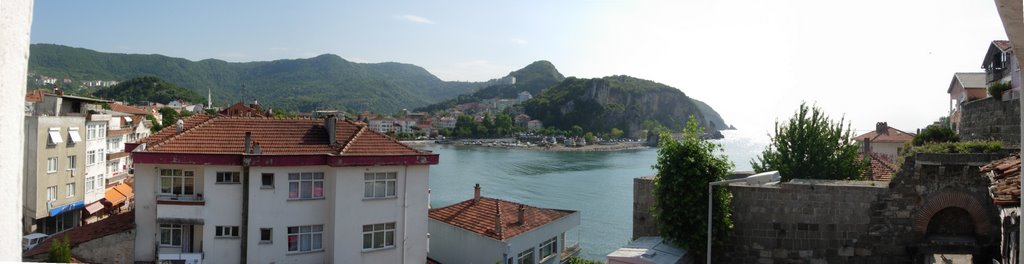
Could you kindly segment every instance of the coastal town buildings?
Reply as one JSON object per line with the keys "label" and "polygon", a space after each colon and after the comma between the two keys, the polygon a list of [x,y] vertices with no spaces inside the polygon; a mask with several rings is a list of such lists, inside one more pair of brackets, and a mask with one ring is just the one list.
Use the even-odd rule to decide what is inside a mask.
{"label": "coastal town buildings", "polygon": [[[87,165],[87,149],[91,146],[93,151],[106,147],[105,141],[88,137],[87,123],[99,125],[103,115],[95,114],[94,110],[102,109],[100,105],[109,101],[66,95],[57,89],[53,93],[37,90],[29,92],[26,96],[24,129],[25,133],[23,181],[23,232],[52,234],[78,226],[82,216],[81,212],[86,199],[84,186],[87,178],[103,178],[102,162],[97,171]],[[94,144],[89,144],[86,140],[92,140]]]}
{"label": "coastal town buildings", "polygon": [[408,147],[361,124],[332,117],[322,119],[213,116],[198,114],[158,132],[134,148],[132,154],[135,161],[135,224],[134,260],[139,261],[175,261],[219,263],[416,263],[426,261],[428,243],[427,222],[429,165],[438,164],[438,155]]}
{"label": "coastal town buildings", "polygon": [[1009,83],[1012,90],[1004,92],[1004,100],[1019,98],[1021,77],[1020,74],[1019,63],[1014,55],[1014,49],[1010,42],[1006,40],[995,40],[991,42],[983,60],[982,67],[985,71],[985,80],[987,85],[998,83]]}
{"label": "coastal town buildings", "polygon": [[960,126],[962,113],[962,108],[964,103],[975,100],[985,98],[988,96],[985,73],[974,73],[960,72],[955,73],[947,90],[950,102],[949,111],[949,118],[950,125],[953,130],[957,130]]}
{"label": "coastal town buildings", "polygon": [[535,207],[519,203],[481,196],[481,189],[478,183],[474,188],[474,198],[444,207],[431,209],[429,213],[430,246],[429,257],[441,263],[558,263],[578,253],[578,243],[567,239],[566,233],[580,224],[580,213],[576,211]]}
{"label": "coastal town buildings", "polygon": [[895,158],[902,149],[904,144],[913,140],[914,134],[910,133],[888,126],[887,122],[877,122],[875,130],[863,134],[855,137],[854,140],[859,142],[866,147],[865,149],[872,153],[878,154],[890,158]]}
{"label": "coastal town buildings", "polygon": [[99,110],[92,110],[87,116],[85,126],[86,142],[85,140],[86,152],[83,158],[85,161],[85,168],[84,173],[85,181],[83,186],[85,193],[85,205],[92,204],[103,198],[103,192],[107,176],[106,156],[108,144],[107,140],[108,126],[112,117],[109,113],[104,113]]}

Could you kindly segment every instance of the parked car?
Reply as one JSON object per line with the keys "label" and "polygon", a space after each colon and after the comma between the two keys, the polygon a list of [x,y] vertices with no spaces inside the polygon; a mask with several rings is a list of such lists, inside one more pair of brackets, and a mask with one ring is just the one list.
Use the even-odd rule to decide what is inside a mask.
{"label": "parked car", "polygon": [[40,233],[32,233],[27,235],[23,236],[22,245],[24,251],[30,250],[39,244],[46,239],[48,235]]}

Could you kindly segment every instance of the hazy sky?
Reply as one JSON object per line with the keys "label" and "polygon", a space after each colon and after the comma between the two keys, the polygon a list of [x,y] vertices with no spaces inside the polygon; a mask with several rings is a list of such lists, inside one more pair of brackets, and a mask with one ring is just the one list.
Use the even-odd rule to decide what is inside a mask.
{"label": "hazy sky", "polygon": [[876,121],[887,121],[892,126],[912,132],[949,113],[946,90],[955,71],[978,71],[990,40],[1006,38],[993,1],[962,0],[772,1],[755,0],[639,1],[374,1],[367,3],[327,1],[73,1],[36,0],[32,36],[32,43],[54,43],[108,52],[158,54],[195,60],[214,58],[237,62],[311,57],[328,52],[356,62],[395,61],[419,65],[445,80],[481,81],[503,76],[536,60],[550,60],[565,76],[590,77],[624,74],[668,84],[712,105],[727,122],[749,132],[767,132],[777,119],[786,119],[803,100],[818,105],[835,118],[845,115],[860,132],[873,128]]}

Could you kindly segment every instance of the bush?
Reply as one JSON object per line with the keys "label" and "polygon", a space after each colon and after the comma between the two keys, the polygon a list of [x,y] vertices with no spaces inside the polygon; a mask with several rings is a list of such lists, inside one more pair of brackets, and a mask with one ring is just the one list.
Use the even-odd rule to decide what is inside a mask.
{"label": "bush", "polygon": [[788,181],[795,178],[816,179],[850,180],[861,179],[867,166],[866,160],[859,158],[858,151],[859,147],[855,143],[848,123],[844,129],[843,118],[834,123],[819,107],[809,107],[802,103],[796,113],[786,122],[781,124],[776,122],[775,133],[766,149],[756,159],[751,161],[752,167],[756,172],[779,171],[782,177],[782,181]]}
{"label": "bush", "polygon": [[1002,142],[997,141],[970,140],[962,142],[940,142],[926,143],[922,145],[906,148],[901,152],[896,164],[897,168],[902,168],[902,165],[906,159],[919,153],[940,154],[956,154],[979,153],[990,153],[1002,149]]}
{"label": "bush", "polygon": [[[715,155],[716,151],[722,152],[722,146],[699,137],[703,131],[699,128],[695,117],[691,116],[683,132],[683,137],[679,140],[673,139],[669,131],[663,131],[660,135],[657,163],[653,166],[657,171],[654,181],[654,192],[655,200],[653,212],[661,236],[669,242],[681,247],[687,248],[701,259],[707,246],[707,230],[708,194],[707,189],[710,182],[723,180],[734,165],[723,155]],[[729,204],[731,196],[726,188],[716,188],[714,193],[713,208],[713,244],[721,245],[731,229],[731,208]]]}
{"label": "bush", "polygon": [[47,260],[47,262],[58,263],[71,263],[71,251],[70,246],[69,239],[66,235],[62,238],[53,238],[54,240],[50,248]]}
{"label": "bush", "polygon": [[994,83],[989,86],[988,89],[989,94],[993,97],[1001,101],[1003,92],[1004,92],[1012,88],[1009,82],[997,82],[999,83]]}
{"label": "bush", "polygon": [[959,136],[951,128],[942,126],[936,126],[932,125],[934,126],[929,126],[920,132],[920,134],[914,136],[912,142],[914,146],[920,146],[928,143],[959,142]]}

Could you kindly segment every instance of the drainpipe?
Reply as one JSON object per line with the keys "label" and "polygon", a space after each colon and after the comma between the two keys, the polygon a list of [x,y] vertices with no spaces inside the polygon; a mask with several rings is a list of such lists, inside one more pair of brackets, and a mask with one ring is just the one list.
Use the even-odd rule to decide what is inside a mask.
{"label": "drainpipe", "polygon": [[408,232],[407,228],[408,224],[407,214],[408,206],[408,172],[409,166],[405,165],[403,173],[403,208],[401,209],[403,222],[402,224],[403,246],[402,250],[401,263],[405,263],[404,259],[406,254],[408,251],[407,246]]}
{"label": "drainpipe", "polygon": [[246,131],[245,134],[244,149],[242,161],[242,182],[242,189],[243,193],[242,200],[242,221],[240,229],[241,245],[241,254],[240,263],[247,263],[248,244],[249,208],[250,167],[251,157],[249,156],[251,139],[251,132]]}

